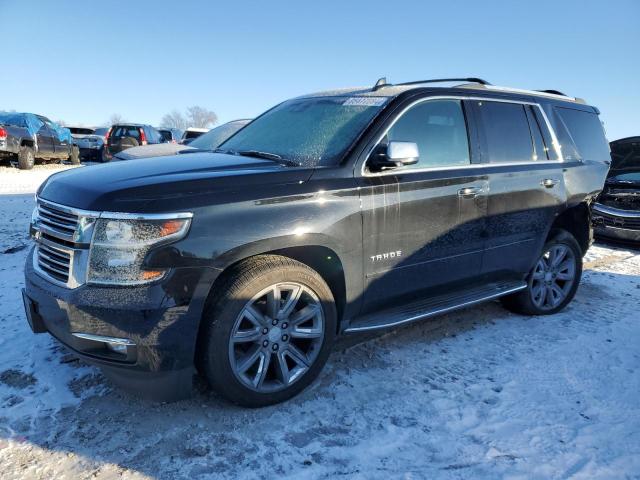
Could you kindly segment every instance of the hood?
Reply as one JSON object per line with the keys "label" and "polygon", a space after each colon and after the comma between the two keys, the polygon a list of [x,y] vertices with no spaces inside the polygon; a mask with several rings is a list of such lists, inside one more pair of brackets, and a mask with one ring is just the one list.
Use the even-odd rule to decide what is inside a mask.
{"label": "hood", "polygon": [[623,173],[627,173],[640,172],[640,137],[628,137],[630,138],[621,139],[610,143],[611,153],[611,164],[609,173],[609,177],[616,177]]}
{"label": "hood", "polygon": [[181,151],[193,148],[184,145],[169,143],[157,144],[147,145],[129,148],[114,155],[114,159],[119,160],[128,160],[149,157],[153,157],[174,155]]}
{"label": "hood", "polygon": [[285,167],[273,161],[218,153],[204,152],[154,158],[145,158],[130,162],[119,162],[67,170],[52,175],[38,190],[38,197],[60,204],[88,210],[145,213],[187,210],[199,205],[208,205],[227,202],[230,196],[251,198],[256,189],[278,184],[299,183],[308,179],[313,169]]}

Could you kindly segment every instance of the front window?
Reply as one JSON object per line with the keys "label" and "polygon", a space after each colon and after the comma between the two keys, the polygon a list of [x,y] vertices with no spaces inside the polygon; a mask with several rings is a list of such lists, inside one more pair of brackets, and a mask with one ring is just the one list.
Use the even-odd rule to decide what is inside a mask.
{"label": "front window", "polygon": [[286,101],[250,123],[227,141],[221,145],[221,149],[239,152],[251,150],[271,153],[306,167],[321,165],[336,165],[359,135],[381,110],[388,99],[381,97],[314,97]]}

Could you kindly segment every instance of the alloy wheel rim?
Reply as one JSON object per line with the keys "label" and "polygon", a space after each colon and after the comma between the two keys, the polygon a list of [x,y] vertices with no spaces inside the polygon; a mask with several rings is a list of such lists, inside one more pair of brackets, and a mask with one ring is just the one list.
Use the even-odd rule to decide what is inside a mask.
{"label": "alloy wheel rim", "polygon": [[536,264],[533,271],[531,283],[531,299],[535,306],[543,310],[551,310],[559,306],[567,297],[575,281],[576,269],[576,260],[573,251],[568,247],[564,245],[555,245],[545,251]]}
{"label": "alloy wheel rim", "polygon": [[301,378],[312,366],[320,351],[324,338],[325,321],[320,300],[312,290],[301,284],[293,282],[273,284],[262,290],[247,302],[236,319],[229,340],[229,359],[234,375],[245,386],[257,392],[266,393],[285,389]]}

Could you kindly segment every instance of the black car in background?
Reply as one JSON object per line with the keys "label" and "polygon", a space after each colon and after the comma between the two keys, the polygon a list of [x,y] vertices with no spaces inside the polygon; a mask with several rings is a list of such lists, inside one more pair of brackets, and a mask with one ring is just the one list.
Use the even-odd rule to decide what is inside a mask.
{"label": "black car in background", "polygon": [[104,156],[106,161],[110,160],[114,155],[127,149],[143,145],[159,144],[164,142],[162,135],[155,128],[150,125],[130,123],[113,124],[107,133],[104,151]]}
{"label": "black car in background", "polygon": [[184,133],[181,129],[173,128],[160,127],[156,129],[161,135],[165,143],[178,143],[182,138],[183,133]]}
{"label": "black car in background", "polygon": [[166,156],[203,150],[212,150],[216,148],[252,120],[248,119],[239,119],[221,125],[194,139],[187,145],[176,143],[166,143],[129,148],[114,155],[113,160],[131,160],[141,158]]}
{"label": "black car in background", "polygon": [[594,223],[596,235],[614,240],[629,241],[640,245],[640,135],[621,139],[610,143],[611,153],[611,166],[602,192],[592,210],[592,219]]}
{"label": "black car in background", "polygon": [[114,382],[155,398],[173,399],[191,394],[193,374],[198,370],[220,394],[239,404],[255,407],[283,401],[300,392],[318,376],[338,336],[388,328],[498,298],[512,311],[535,316],[560,312],[574,297],[581,279],[583,257],[592,242],[590,206],[605,182],[610,154],[597,109],[578,99],[552,91],[531,91],[494,86],[475,77],[453,87],[435,87],[436,80],[390,85],[381,79],[375,86],[318,93],[285,101],[255,119],[213,151],[197,151],[165,159],[151,158],[56,173],[39,188],[31,228],[35,241],[26,261],[24,296],[27,318],[35,333],[50,333],[81,357],[100,366]]}

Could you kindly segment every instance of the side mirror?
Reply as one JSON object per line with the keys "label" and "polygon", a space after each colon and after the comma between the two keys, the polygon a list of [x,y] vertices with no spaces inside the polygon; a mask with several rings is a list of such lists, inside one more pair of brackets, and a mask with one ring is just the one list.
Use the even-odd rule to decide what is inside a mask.
{"label": "side mirror", "polygon": [[412,165],[417,163],[419,159],[419,150],[417,144],[413,142],[391,141],[386,145],[381,145],[374,151],[369,160],[369,166],[371,170],[378,171],[396,168],[407,165]]}

